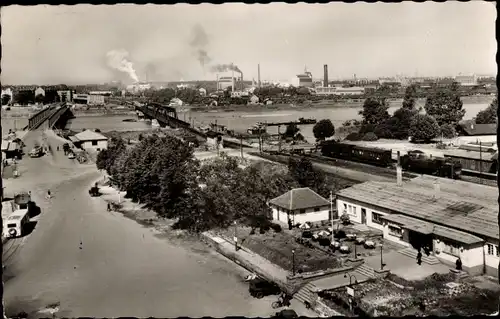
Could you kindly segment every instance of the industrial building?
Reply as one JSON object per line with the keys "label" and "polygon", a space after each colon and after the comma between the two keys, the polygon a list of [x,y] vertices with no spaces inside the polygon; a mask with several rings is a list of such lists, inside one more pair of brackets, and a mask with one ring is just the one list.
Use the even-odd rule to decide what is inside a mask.
{"label": "industrial building", "polygon": [[313,82],[312,73],[308,71],[305,69],[303,74],[300,74],[295,77],[292,82],[292,85],[296,87],[311,87],[313,86]]}
{"label": "industrial building", "polygon": [[500,253],[499,249],[498,210],[498,188],[482,185],[472,185],[467,182],[429,176],[422,176],[403,183],[400,170],[396,182],[365,182],[337,192],[337,208],[340,214],[347,213],[353,222],[362,224],[383,231],[383,238],[407,247],[411,250],[422,248],[442,262],[454,268],[456,260],[461,258],[463,269],[473,275],[482,274],[497,276]]}
{"label": "industrial building", "polygon": [[98,105],[104,105],[105,103],[105,97],[101,95],[80,94],[74,94],[73,97],[72,101],[75,103],[79,104]]}
{"label": "industrial building", "polygon": [[342,96],[347,95],[363,95],[365,92],[365,88],[361,87],[317,87],[316,86],[315,91],[317,95],[338,95]]}

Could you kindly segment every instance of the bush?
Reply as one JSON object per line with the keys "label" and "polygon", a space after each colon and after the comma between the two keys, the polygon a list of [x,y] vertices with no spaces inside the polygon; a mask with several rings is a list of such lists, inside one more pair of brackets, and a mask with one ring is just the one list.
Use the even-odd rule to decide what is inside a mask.
{"label": "bush", "polygon": [[374,141],[378,140],[377,134],[376,136],[375,133],[371,132],[369,132],[367,133],[363,136],[363,141]]}
{"label": "bush", "polygon": [[456,136],[456,132],[455,127],[451,124],[443,124],[440,128],[441,135],[445,138],[453,138]]}
{"label": "bush", "polygon": [[273,223],[269,226],[277,233],[278,233],[282,231],[282,229],[281,225]]}
{"label": "bush", "polygon": [[369,132],[374,132],[376,125],[372,124],[366,124],[362,125],[359,131],[359,134],[363,136],[365,134]]}
{"label": "bush", "polygon": [[358,133],[353,132],[353,133],[348,134],[346,138],[344,139],[351,141],[357,141],[361,140],[361,135]]}

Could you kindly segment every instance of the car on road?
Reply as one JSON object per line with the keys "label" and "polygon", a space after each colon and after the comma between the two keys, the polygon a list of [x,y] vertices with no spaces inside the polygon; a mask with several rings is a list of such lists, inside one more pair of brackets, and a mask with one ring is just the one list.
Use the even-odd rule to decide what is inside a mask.
{"label": "car on road", "polygon": [[283,309],[275,314],[272,318],[297,318],[299,317],[297,313],[292,309]]}
{"label": "car on road", "polygon": [[76,157],[74,153],[72,152],[71,151],[68,155],[68,158],[71,159],[75,159]]}
{"label": "car on road", "polygon": [[249,291],[251,296],[259,299],[270,295],[276,295],[281,293],[281,290],[276,284],[272,283],[260,278],[257,278],[251,281],[250,280]]}
{"label": "car on road", "polygon": [[39,157],[43,155],[43,150],[40,146],[36,146],[29,152],[29,156],[33,158]]}

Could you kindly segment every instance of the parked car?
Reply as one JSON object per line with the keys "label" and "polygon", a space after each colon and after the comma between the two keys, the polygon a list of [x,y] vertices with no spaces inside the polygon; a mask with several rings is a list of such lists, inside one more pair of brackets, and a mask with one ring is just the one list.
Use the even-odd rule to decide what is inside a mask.
{"label": "parked car", "polygon": [[68,155],[68,158],[71,159],[75,159],[76,157],[74,153],[72,152],[71,151]]}
{"label": "parked car", "polygon": [[273,315],[273,318],[297,318],[299,317],[297,313],[292,309],[285,309],[276,313],[274,317]]}
{"label": "parked car", "polygon": [[374,249],[375,247],[375,243],[373,241],[369,240],[368,240],[364,242],[364,248],[369,249]]}
{"label": "parked car", "polygon": [[43,149],[39,146],[35,146],[29,153],[28,155],[33,158],[39,157],[43,155]]}
{"label": "parked car", "polygon": [[265,297],[263,296],[276,295],[282,292],[281,291],[281,290],[276,284],[272,283],[260,278],[258,278],[251,281],[250,280],[249,291],[251,296],[259,299]]}
{"label": "parked car", "polygon": [[361,238],[356,238],[355,243],[358,245],[364,244],[366,240],[365,238],[359,237]]}

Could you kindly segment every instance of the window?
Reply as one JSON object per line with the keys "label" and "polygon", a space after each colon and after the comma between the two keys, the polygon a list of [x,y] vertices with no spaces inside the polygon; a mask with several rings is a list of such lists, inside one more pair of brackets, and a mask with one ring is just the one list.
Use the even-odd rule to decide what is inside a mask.
{"label": "window", "polygon": [[488,255],[493,256],[500,257],[500,255],[499,246],[491,244],[487,244],[487,251]]}
{"label": "window", "polygon": [[456,245],[452,243],[448,243],[443,241],[443,252],[451,255],[459,257],[459,249]]}
{"label": "window", "polygon": [[353,211],[352,212],[355,217],[357,214],[357,207],[355,206],[353,206]]}
{"label": "window", "polygon": [[98,141],[92,141],[92,146],[97,146],[98,145]]}
{"label": "window", "polygon": [[348,204],[344,203],[344,210],[348,211],[347,210],[347,205]]}
{"label": "window", "polygon": [[382,215],[374,212],[372,210],[372,221],[373,223],[382,225],[382,221],[381,219]]}
{"label": "window", "polygon": [[389,234],[393,236],[400,237],[402,237],[402,232],[401,228],[400,228],[396,226],[389,226]]}

